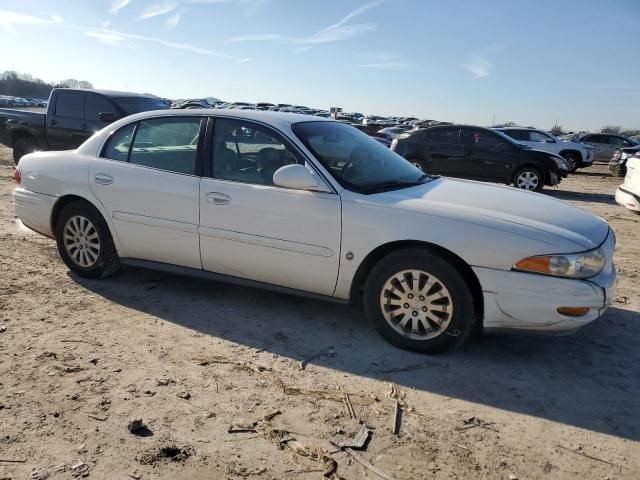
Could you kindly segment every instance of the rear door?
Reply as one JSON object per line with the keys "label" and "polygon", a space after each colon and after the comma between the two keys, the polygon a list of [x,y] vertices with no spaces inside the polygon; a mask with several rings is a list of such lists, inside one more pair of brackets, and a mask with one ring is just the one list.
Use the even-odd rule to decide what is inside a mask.
{"label": "rear door", "polygon": [[463,151],[460,136],[460,128],[456,127],[443,127],[439,128],[427,129],[424,134],[423,139],[422,154],[426,164],[427,172],[431,174],[439,174],[447,176],[464,176],[465,171],[461,164],[464,160],[463,155]]}
{"label": "rear door", "polygon": [[200,134],[201,117],[194,116],[178,117],[173,116],[148,119],[122,127],[111,135],[99,157],[92,162],[89,179],[92,191],[104,206],[112,220],[121,247],[120,256],[142,259],[200,269],[201,265],[198,239],[200,166],[201,151]]}
{"label": "rear door", "polygon": [[84,106],[86,93],[84,91],[62,90],[58,90],[55,96],[55,105],[49,109],[46,121],[46,133],[48,142],[51,149],[56,150],[75,149],[90,136],[90,132],[84,118]]}
{"label": "rear door", "polygon": [[341,228],[341,205],[339,195],[330,191],[313,191],[281,188],[273,184],[273,175],[278,168],[291,163],[307,163],[301,153],[283,136],[269,127],[244,120],[217,117],[208,150],[210,154],[204,161],[204,175],[200,189],[200,240],[203,268],[212,272],[325,295],[333,295],[339,267]]}
{"label": "rear door", "polygon": [[465,177],[482,180],[499,181],[509,181],[514,171],[514,147],[502,137],[490,130],[478,128],[465,127],[462,131],[464,154],[464,160],[459,163]]}

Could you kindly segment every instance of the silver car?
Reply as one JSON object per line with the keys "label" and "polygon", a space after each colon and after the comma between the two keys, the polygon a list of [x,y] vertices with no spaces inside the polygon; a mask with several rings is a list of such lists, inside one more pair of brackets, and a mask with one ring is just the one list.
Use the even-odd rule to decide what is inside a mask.
{"label": "silver car", "polygon": [[605,161],[610,161],[617,148],[634,147],[637,143],[621,135],[600,133],[594,134],[581,134],[577,141],[588,144],[593,146],[595,154],[594,160]]}

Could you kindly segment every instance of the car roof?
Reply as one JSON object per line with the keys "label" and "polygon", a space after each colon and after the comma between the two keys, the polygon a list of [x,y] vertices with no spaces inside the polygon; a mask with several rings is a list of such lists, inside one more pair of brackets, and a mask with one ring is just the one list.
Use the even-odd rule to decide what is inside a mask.
{"label": "car roof", "polygon": [[118,121],[118,127],[136,121],[151,118],[173,116],[194,116],[231,117],[259,122],[282,128],[287,127],[293,124],[302,122],[319,121],[325,122],[334,120],[316,116],[289,112],[281,112],[257,110],[221,109],[174,109],[170,110],[161,110],[147,111],[135,114]]}
{"label": "car roof", "polygon": [[90,89],[68,88],[57,88],[54,90],[65,91],[80,91],[92,93],[97,93],[108,97],[121,98],[127,97],[146,98],[157,98],[158,100],[162,100],[162,98],[151,94],[142,94],[130,92],[117,91],[111,90]]}

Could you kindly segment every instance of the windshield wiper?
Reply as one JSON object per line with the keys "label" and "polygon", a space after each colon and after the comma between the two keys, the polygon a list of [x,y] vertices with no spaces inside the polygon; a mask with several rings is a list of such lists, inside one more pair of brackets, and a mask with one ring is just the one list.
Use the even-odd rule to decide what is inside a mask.
{"label": "windshield wiper", "polygon": [[373,184],[359,190],[359,193],[365,194],[378,192],[386,190],[397,189],[402,188],[406,188],[423,184],[438,178],[438,177],[425,174],[415,181],[409,181],[411,182],[403,181],[392,181],[382,182],[377,184]]}

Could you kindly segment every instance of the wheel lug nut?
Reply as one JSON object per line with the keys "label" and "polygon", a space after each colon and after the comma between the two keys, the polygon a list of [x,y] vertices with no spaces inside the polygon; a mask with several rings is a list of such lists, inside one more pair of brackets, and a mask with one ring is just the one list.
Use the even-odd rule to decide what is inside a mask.
{"label": "wheel lug nut", "polygon": [[425,312],[427,312],[427,307],[422,307],[422,311]]}
{"label": "wheel lug nut", "polygon": [[412,314],[414,317],[418,315],[418,312],[417,311],[413,311]]}
{"label": "wheel lug nut", "polygon": [[413,299],[414,298],[413,294],[409,294],[408,297],[409,299]]}
{"label": "wheel lug nut", "polygon": [[406,303],[402,306],[406,309],[410,308],[409,307],[409,304],[407,303]]}
{"label": "wheel lug nut", "polygon": [[420,296],[419,299],[420,301],[424,301],[425,299],[425,297],[424,296]]}

